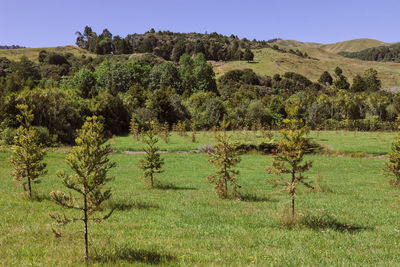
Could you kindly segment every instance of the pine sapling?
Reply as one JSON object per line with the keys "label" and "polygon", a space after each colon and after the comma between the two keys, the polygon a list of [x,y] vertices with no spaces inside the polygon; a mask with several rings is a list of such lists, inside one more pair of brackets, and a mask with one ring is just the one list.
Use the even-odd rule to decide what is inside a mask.
{"label": "pine sapling", "polygon": [[158,139],[155,134],[154,129],[154,123],[151,123],[149,129],[145,132],[143,140],[145,144],[144,152],[146,153],[144,158],[140,160],[139,164],[139,168],[141,168],[144,172],[143,178],[150,180],[150,184],[151,188],[154,188],[154,174],[158,173],[162,173],[161,169],[164,164],[163,160],[158,152],[159,148],[157,147]]}
{"label": "pine sapling", "polygon": [[14,169],[12,175],[15,181],[23,181],[21,185],[22,185],[25,191],[28,191],[29,199],[32,199],[32,183],[37,184],[41,182],[37,178],[46,173],[46,163],[43,163],[43,159],[45,155],[44,149],[42,144],[39,144],[39,140],[35,129],[31,125],[34,119],[33,111],[26,105],[17,105],[17,107],[20,111],[21,114],[17,115],[17,119],[21,126],[17,129],[17,133],[14,139],[14,144],[12,147],[13,155],[8,159]]}
{"label": "pine sapling", "polygon": [[137,123],[135,118],[133,116],[130,123],[130,134],[137,140],[139,140],[140,132],[140,128],[138,123]]}
{"label": "pine sapling", "polygon": [[[392,143],[392,152],[388,153],[387,155],[388,161],[386,162],[386,166],[383,171],[385,171],[387,176],[394,176],[395,179],[390,179],[389,183],[394,186],[400,186],[400,132],[399,132]],[[400,121],[400,115],[397,120]],[[400,131],[400,126],[398,128]]]}
{"label": "pine sapling", "polygon": [[283,120],[283,128],[280,132],[283,138],[278,143],[277,149],[278,151],[273,160],[272,168],[267,168],[267,173],[281,176],[284,174],[289,174],[289,180],[283,178],[276,180],[267,179],[266,183],[271,183],[277,186],[283,186],[283,188],[277,191],[287,191],[291,196],[291,201],[292,219],[295,215],[295,209],[296,187],[300,183],[309,188],[315,189],[309,182],[306,182],[306,177],[302,174],[312,168],[312,162],[308,161],[303,163],[305,153],[308,149],[308,144],[306,136],[308,134],[309,130],[307,126],[303,124],[302,120],[292,119],[287,119]]}
{"label": "pine sapling", "polygon": [[[74,191],[81,196],[79,199],[74,198],[71,193],[67,194],[59,191],[53,191],[49,194],[51,200],[65,208],[72,209],[77,211],[81,214],[75,217],[69,218],[65,216],[50,214],[50,217],[55,220],[58,224],[63,225],[77,221],[82,221],[84,225],[84,258],[86,262],[89,256],[88,249],[88,222],[91,220],[98,223],[102,222],[111,216],[113,210],[101,217],[93,217],[95,212],[99,211],[102,203],[111,197],[111,190],[105,187],[107,182],[113,180],[107,176],[108,171],[117,165],[109,161],[108,157],[112,151],[110,145],[104,145],[106,139],[103,133],[105,128],[98,117],[94,116],[87,118],[82,128],[78,132],[78,136],[75,140],[76,144],[66,158],[67,163],[76,174],[68,175],[63,171],[58,172],[58,176],[61,180],[64,186]],[[62,235],[53,229],[53,231],[57,236]]]}
{"label": "pine sapling", "polygon": [[215,183],[215,190],[221,198],[226,198],[228,195],[228,181],[233,188],[235,194],[240,187],[237,183],[236,175],[238,175],[239,171],[232,168],[240,162],[240,158],[236,149],[236,145],[230,141],[231,135],[226,135],[226,133],[222,133],[215,136],[217,143],[214,144],[214,149],[208,151],[209,156],[208,161],[217,168],[217,172],[214,174],[207,177],[210,182]]}

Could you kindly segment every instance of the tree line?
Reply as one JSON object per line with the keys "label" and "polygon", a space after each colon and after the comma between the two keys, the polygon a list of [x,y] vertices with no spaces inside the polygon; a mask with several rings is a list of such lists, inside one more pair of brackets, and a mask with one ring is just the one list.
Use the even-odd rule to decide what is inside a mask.
{"label": "tree line", "polygon": [[171,60],[177,62],[183,54],[195,55],[201,53],[205,56],[206,60],[226,61],[231,60],[249,60],[247,54],[250,50],[245,49],[267,47],[267,42],[254,40],[250,41],[245,38],[241,39],[234,35],[226,36],[214,32],[209,34],[193,33],[176,33],[169,31],[159,31],[157,32],[153,29],[143,34],[136,33],[127,35],[126,37],[114,36],[108,29],[104,29],[100,35],[94,32],[91,27],[86,26],[83,32],[76,32],[77,37],[76,41],[76,45],[93,53],[103,55],[112,54],[116,55],[138,53],[152,53],[166,60]]}
{"label": "tree line", "polygon": [[217,78],[212,67],[201,53],[194,56],[184,53],[177,62],[166,61],[151,54],[146,54],[136,58],[128,55],[108,55],[92,58],[41,51],[38,55],[38,64],[24,57],[17,61],[0,58],[0,118],[1,140],[10,144],[18,126],[16,104],[27,104],[36,106],[34,125],[40,133],[43,143],[50,144],[55,142],[73,143],[75,130],[80,128],[86,117],[94,114],[104,116],[107,134],[121,135],[128,132],[131,119],[141,126],[152,120],[171,127],[179,122],[189,129],[194,125],[197,130],[208,129],[218,125],[225,116],[230,123],[230,129],[244,129],[259,124],[275,127],[281,119],[286,118],[293,107],[297,107],[296,118],[304,120],[313,129],[333,129],[342,128],[362,130],[393,129],[396,117],[400,110],[400,94],[381,90],[381,84],[376,70],[370,68],[350,81],[339,67],[332,72],[324,71],[318,81],[313,81],[302,75],[292,72],[270,76],[266,75],[259,75],[250,69],[231,70]]}
{"label": "tree line", "polygon": [[355,52],[340,52],[339,54],[346,57],[351,58],[355,58],[367,61],[371,61],[392,62],[400,62],[400,44],[392,44],[394,45],[386,46],[382,46],[365,49],[361,51]]}

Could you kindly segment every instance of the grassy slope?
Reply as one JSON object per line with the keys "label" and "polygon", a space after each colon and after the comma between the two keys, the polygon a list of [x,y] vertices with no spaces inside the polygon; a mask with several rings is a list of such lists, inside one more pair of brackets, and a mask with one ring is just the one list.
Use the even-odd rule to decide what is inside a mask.
{"label": "grassy slope", "polygon": [[[302,188],[297,191],[297,212],[314,211],[317,215],[327,212],[338,221],[347,224],[346,228],[359,227],[357,231],[338,231],[328,227],[319,229],[299,228],[290,230],[281,228],[278,221],[280,210],[290,202],[286,193],[272,194],[275,189],[264,183],[266,177],[265,168],[271,164],[271,156],[245,155],[239,165],[240,173],[238,177],[243,193],[250,193],[256,196],[253,201],[221,200],[212,192],[212,186],[205,179],[213,170],[206,161],[207,156],[203,154],[165,154],[165,172],[157,176],[160,181],[173,184],[176,188],[167,190],[146,190],[140,177],[141,173],[136,166],[142,155],[113,154],[111,159],[119,164],[111,173],[117,178],[112,182],[114,201],[126,209],[118,211],[107,221],[100,225],[92,224],[90,228],[91,256],[97,255],[100,266],[119,266],[157,264],[176,266],[245,266],[249,265],[264,266],[394,266],[400,261],[398,211],[400,205],[396,198],[399,191],[390,187],[382,173],[383,159],[370,159],[318,156],[308,156],[315,163],[309,175],[314,178],[319,171],[325,179],[324,183],[334,192],[328,193],[318,193]],[[51,232],[52,225],[47,212],[62,212],[59,207],[46,200],[39,203],[22,200],[20,190],[9,177],[10,167],[6,160],[8,153],[0,153],[0,209],[2,213],[0,221],[0,257],[2,266],[74,266],[82,264],[83,249],[82,226],[78,223],[65,227],[63,238],[55,238]],[[49,164],[49,171],[41,184],[36,186],[42,195],[54,189],[64,189],[54,174],[58,168],[65,168],[64,154],[50,153],[45,159]],[[319,137],[333,147],[339,142],[334,137],[350,138],[350,134],[330,132]],[[367,133],[363,142],[354,144],[362,151],[369,151],[368,137]]]}
{"label": "grassy slope", "polygon": [[41,50],[45,50],[48,52],[71,53],[78,57],[82,55],[95,57],[96,55],[78,47],[70,45],[66,45],[68,46],[51,47],[39,48],[34,48],[12,49],[0,49],[0,57],[5,57],[11,60],[18,60],[21,56],[25,56],[29,59],[33,61],[38,62],[38,55]]}
{"label": "grassy slope", "polygon": [[316,82],[324,70],[328,70],[331,74],[338,65],[341,68],[346,76],[350,78],[350,83],[356,74],[361,74],[367,69],[372,67],[378,71],[379,77],[382,81],[384,87],[400,86],[400,63],[394,63],[372,62],[346,58],[336,54],[328,52],[321,48],[309,47],[306,46],[297,48],[304,52],[306,52],[311,56],[320,60],[305,59],[289,53],[281,53],[269,48],[254,50],[255,57],[253,63],[249,63],[245,61],[235,61],[222,63],[218,62],[213,65],[217,75],[221,75],[227,71],[234,69],[252,68],[257,74],[272,75],[277,73],[282,74],[289,71],[300,73]]}
{"label": "grassy slope", "polygon": [[329,52],[335,53],[344,52],[355,52],[363,50],[369,48],[381,46],[387,46],[391,43],[387,43],[377,40],[365,38],[361,38],[363,39],[357,39],[340,42],[329,44],[321,45],[320,47]]}

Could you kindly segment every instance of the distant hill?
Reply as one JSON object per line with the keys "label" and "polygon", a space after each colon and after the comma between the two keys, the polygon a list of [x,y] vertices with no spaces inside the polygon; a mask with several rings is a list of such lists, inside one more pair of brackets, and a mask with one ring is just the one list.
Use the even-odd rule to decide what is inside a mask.
{"label": "distant hill", "polygon": [[22,46],[17,45],[0,45],[0,49],[14,49],[27,48]]}
{"label": "distant hill", "polygon": [[282,53],[270,48],[266,48],[253,50],[255,55],[254,62],[250,63],[243,61],[219,62],[213,62],[214,68],[218,76],[232,69],[237,69],[252,68],[257,74],[272,75],[276,73],[282,74],[286,72],[296,72],[305,76],[316,82],[325,69],[333,74],[336,67],[342,68],[344,75],[348,76],[350,83],[356,74],[362,74],[367,68],[373,68],[377,70],[384,87],[400,87],[400,63],[378,62],[371,62],[348,58],[339,55],[328,51],[320,47],[304,46],[299,46],[296,48],[312,57],[319,60],[315,60],[299,57],[293,54],[287,53]]}
{"label": "distant hill", "polygon": [[374,47],[383,46],[389,46],[390,44],[391,43],[387,43],[377,40],[363,38],[365,39],[357,39],[346,41],[329,44],[319,46],[329,52],[335,53],[344,52],[355,52]]}
{"label": "distant hill", "polygon": [[81,55],[96,57],[96,55],[78,47],[70,45],[65,45],[67,46],[52,47],[40,48],[29,48],[7,49],[0,49],[0,57],[5,57],[11,60],[18,60],[20,57],[25,56],[29,59],[35,62],[38,62],[38,56],[40,51],[45,50],[48,52],[69,53],[71,53],[76,56],[83,56]]}
{"label": "distant hill", "polygon": [[347,52],[355,52],[374,47],[383,46],[388,46],[392,44],[387,43],[377,40],[364,38],[345,41],[334,43],[328,44],[324,44],[308,42],[302,42],[294,40],[286,40],[277,38],[271,44],[277,44],[282,46],[301,47],[310,47],[321,48],[327,51],[332,53]]}

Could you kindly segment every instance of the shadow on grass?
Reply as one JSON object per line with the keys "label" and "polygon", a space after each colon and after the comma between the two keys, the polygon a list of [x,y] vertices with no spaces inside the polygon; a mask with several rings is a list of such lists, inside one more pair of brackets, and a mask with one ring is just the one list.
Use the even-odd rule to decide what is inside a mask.
{"label": "shadow on grass", "polygon": [[108,250],[104,252],[100,251],[96,251],[92,261],[96,262],[107,263],[111,262],[114,263],[120,261],[125,261],[130,263],[139,262],[154,265],[162,264],[177,260],[175,259],[177,258],[171,255],[160,253],[156,251],[142,250],[144,249],[137,250],[132,248],[126,247],[122,247],[120,248],[116,248],[111,251]]}
{"label": "shadow on grass", "polygon": [[275,199],[273,199],[267,196],[259,196],[255,194],[247,193],[242,193],[238,196],[241,201],[248,202],[277,202],[277,200]]}
{"label": "shadow on grass", "polygon": [[305,227],[315,230],[321,230],[328,229],[340,232],[350,232],[348,233],[358,232],[364,230],[372,230],[372,228],[358,225],[353,225],[345,223],[339,221],[335,218],[328,214],[316,215],[311,214],[307,214],[299,217],[299,224]]}
{"label": "shadow on grass", "polygon": [[113,209],[120,211],[125,211],[135,209],[142,209],[146,210],[153,209],[158,209],[159,207],[157,204],[149,203],[141,201],[133,201],[115,200],[111,200],[107,202],[105,206],[108,208]]}
{"label": "shadow on grass", "polygon": [[45,200],[46,200],[50,201],[50,197],[49,194],[41,193],[34,191],[32,191],[32,196],[30,199],[28,191],[23,193],[23,198],[26,200],[36,202],[41,202]]}
{"label": "shadow on grass", "polygon": [[155,189],[166,190],[198,190],[197,188],[189,187],[183,187],[177,186],[173,184],[167,183],[156,183],[154,187]]}

